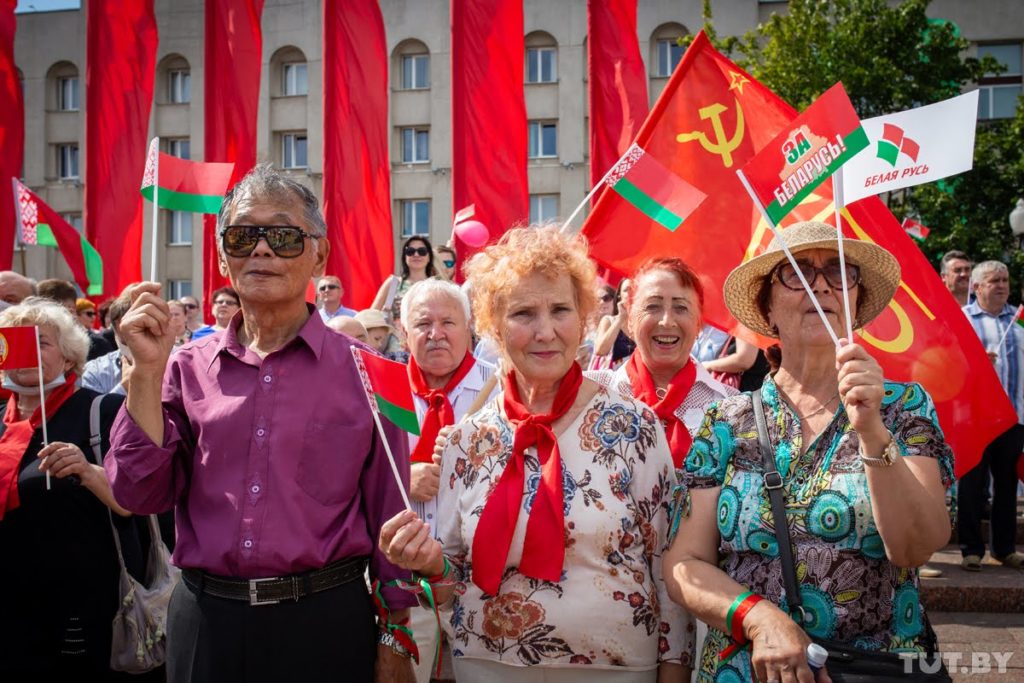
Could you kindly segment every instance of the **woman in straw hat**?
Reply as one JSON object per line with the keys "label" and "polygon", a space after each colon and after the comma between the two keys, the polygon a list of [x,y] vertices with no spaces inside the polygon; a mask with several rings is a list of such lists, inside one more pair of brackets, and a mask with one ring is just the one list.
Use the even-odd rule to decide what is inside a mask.
{"label": "woman in straw hat", "polygon": [[[684,493],[672,517],[678,532],[663,565],[671,596],[710,626],[700,663],[700,681],[813,682],[806,651],[812,637],[857,647],[853,660],[886,658],[875,653],[932,651],[935,638],[920,604],[916,569],[949,540],[950,528],[943,492],[952,482],[952,456],[939,427],[932,401],[920,385],[886,381],[877,362],[861,346],[843,338],[837,348],[776,238],[763,254],[734,269],[724,284],[725,301],[733,315],[753,332],[780,339],[783,359],[776,375],[766,378],[762,391],[726,398],[709,408],[683,468]],[[821,222],[796,223],[781,233],[837,336],[846,328],[835,228]],[[877,245],[849,239],[846,244],[846,277],[854,329],[864,326],[884,310],[898,287],[901,269],[893,256]],[[759,401],[766,419],[768,458],[761,456],[754,402]],[[785,516],[793,558],[776,536],[775,515]],[[787,573],[800,588],[787,596]],[[780,498],[773,514],[771,496]],[[833,656],[833,674],[840,662]]]}

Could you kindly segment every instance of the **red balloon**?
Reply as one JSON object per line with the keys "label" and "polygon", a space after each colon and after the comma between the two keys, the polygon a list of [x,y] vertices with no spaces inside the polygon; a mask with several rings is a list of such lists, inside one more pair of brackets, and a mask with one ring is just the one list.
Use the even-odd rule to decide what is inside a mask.
{"label": "red balloon", "polygon": [[467,220],[459,223],[454,226],[454,232],[457,237],[466,244],[471,247],[476,248],[484,246],[489,241],[490,237],[489,231],[487,227],[479,221],[471,220]]}

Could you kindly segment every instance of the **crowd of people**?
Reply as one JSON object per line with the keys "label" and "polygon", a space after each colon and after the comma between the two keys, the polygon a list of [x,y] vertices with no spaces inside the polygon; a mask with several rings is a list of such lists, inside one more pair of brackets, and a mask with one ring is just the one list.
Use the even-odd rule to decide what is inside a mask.
{"label": "crowd of people", "polygon": [[[1024,556],[1016,552],[1016,463],[1024,445],[1021,423],[990,444],[979,466],[954,483],[952,455],[927,392],[919,385],[888,381],[869,352],[852,338],[835,345],[800,281],[803,275],[837,337],[846,335],[842,288],[847,287],[854,330],[884,311],[899,284],[900,264],[879,245],[850,240],[841,266],[830,225],[806,221],[782,231],[796,264],[785,257],[778,239],[719,283],[731,314],[751,333],[778,342],[766,350],[705,324],[701,266],[667,255],[651,259],[616,286],[599,278],[584,241],[552,225],[514,228],[461,264],[465,284],[455,284],[456,252],[416,235],[402,244],[400,273],[384,279],[369,309],[349,309],[342,280],[324,271],[330,246],[316,197],[302,185],[260,164],[227,193],[217,220],[219,265],[232,284],[212,294],[207,326],[197,298],[165,299],[160,284],[141,282],[98,307],[65,282],[0,272],[0,327],[38,326],[48,432],[43,433],[37,369],[3,371],[8,403],[0,436],[0,555],[0,578],[11,590],[0,615],[0,680],[41,680],[48,675],[119,681],[128,675],[111,669],[111,620],[118,606],[119,551],[133,576],[145,580],[147,547],[163,541],[182,573],[166,611],[166,663],[146,674],[148,680],[207,682],[302,680],[526,682],[841,681],[863,663],[889,667],[900,653],[934,654],[937,644],[919,593],[924,563],[950,540],[952,502],[965,571],[981,571],[986,548],[980,520],[990,517],[993,560],[1020,569]],[[981,339],[1024,425],[1024,329],[1016,329],[1006,265],[949,251],[939,273]],[[419,429],[409,433],[371,413],[355,348],[403,363]],[[846,654],[813,674],[807,652],[812,642]],[[160,518],[160,539],[138,522],[148,514]],[[940,668],[907,680],[950,680]],[[305,300],[312,279],[318,302]]]}

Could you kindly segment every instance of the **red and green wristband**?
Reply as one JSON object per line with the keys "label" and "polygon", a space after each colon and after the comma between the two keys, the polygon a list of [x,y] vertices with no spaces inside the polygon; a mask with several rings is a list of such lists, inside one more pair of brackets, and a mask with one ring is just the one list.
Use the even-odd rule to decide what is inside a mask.
{"label": "red and green wristband", "polygon": [[755,605],[764,598],[749,591],[745,591],[738,596],[729,607],[726,617],[726,630],[731,636],[733,642],[720,653],[720,660],[726,661],[739,651],[748,642],[743,630],[743,623],[746,616]]}

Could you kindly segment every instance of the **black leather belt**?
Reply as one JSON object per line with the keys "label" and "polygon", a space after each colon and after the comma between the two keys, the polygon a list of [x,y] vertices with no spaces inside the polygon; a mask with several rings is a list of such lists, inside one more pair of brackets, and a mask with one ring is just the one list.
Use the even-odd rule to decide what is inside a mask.
{"label": "black leather belt", "polygon": [[274,604],[287,600],[295,601],[312,594],[331,589],[354,580],[363,578],[368,562],[368,557],[359,557],[338,561],[320,569],[294,575],[245,580],[237,578],[217,576],[195,569],[182,570],[182,578],[186,585],[195,592],[221,598],[248,602],[253,606]]}

